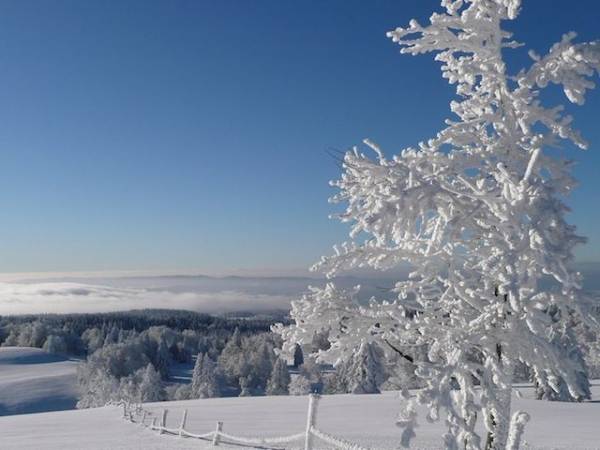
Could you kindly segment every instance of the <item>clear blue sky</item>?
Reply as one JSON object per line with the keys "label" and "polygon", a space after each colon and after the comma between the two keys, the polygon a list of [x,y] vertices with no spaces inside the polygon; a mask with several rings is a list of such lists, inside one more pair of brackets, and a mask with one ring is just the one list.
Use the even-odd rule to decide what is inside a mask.
{"label": "clear blue sky", "polygon": [[[238,1],[51,1],[1,1],[0,7],[0,271],[70,271],[74,270],[280,268],[305,267],[345,237],[345,228],[326,217],[332,210],[326,199],[333,193],[327,183],[340,172],[327,150],[347,148],[368,136],[392,153],[433,135],[442,125],[453,90],[440,76],[439,67],[428,57],[402,56],[384,33],[414,17],[425,21],[440,1],[418,0]],[[589,152],[571,152],[580,163],[576,173],[582,184],[570,201],[574,211],[570,218],[591,241],[578,255],[581,260],[600,260],[600,92],[595,91],[575,113],[578,127],[592,144]],[[575,29],[583,39],[600,39],[600,3],[596,0],[556,1],[526,0],[519,20],[510,26],[519,38],[541,53],[563,33]],[[511,58],[515,68],[525,62],[523,51]]]}

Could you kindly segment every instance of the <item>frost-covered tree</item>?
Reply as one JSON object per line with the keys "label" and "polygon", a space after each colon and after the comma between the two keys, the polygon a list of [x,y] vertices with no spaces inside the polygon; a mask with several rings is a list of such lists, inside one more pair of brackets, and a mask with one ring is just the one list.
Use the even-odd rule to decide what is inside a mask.
{"label": "frost-covered tree", "polygon": [[216,369],[216,365],[209,355],[205,353],[203,365],[202,377],[198,393],[201,398],[211,398],[220,396],[219,383],[217,378]]}
{"label": "frost-covered tree", "polygon": [[249,360],[250,369],[249,373],[250,377],[254,382],[254,386],[263,392],[266,387],[266,385],[271,376],[271,371],[272,373],[275,358],[275,354],[272,346],[269,345],[263,337],[262,340],[255,352],[250,355]]}
{"label": "frost-covered tree", "polygon": [[150,362],[144,369],[139,370],[143,372],[140,375],[140,382],[138,388],[140,402],[157,402],[165,399],[166,395],[162,385],[161,375]]}
{"label": "frost-covered tree", "polygon": [[[502,53],[520,46],[502,26],[503,21],[517,18],[521,0],[442,0],[444,12],[432,14],[428,26],[412,20],[407,28],[399,28],[387,34],[408,54],[433,53],[442,66],[443,77],[456,87],[457,97],[449,107],[455,115],[435,137],[388,159],[377,145],[366,139],[364,143],[376,153],[373,159],[356,148],[344,155],[342,178],[332,184],[341,191],[332,200],[348,205],[339,219],[352,224],[351,239],[315,265],[329,276],[354,268],[394,269],[407,263],[413,268],[408,278],[395,284],[396,300],[359,305],[354,291],[343,291],[331,283],[293,303],[294,326],[279,329],[290,353],[296,343],[308,343],[317,329],[329,328],[331,349],[319,352],[321,360],[335,361],[348,358],[363,342],[378,342],[416,366],[415,373],[426,386],[413,398],[408,398],[398,423],[404,427],[402,442],[406,446],[414,435],[417,402],[429,406],[428,418],[435,421],[444,412],[448,428],[443,440],[447,449],[504,449],[508,443],[516,441],[527,415],[520,413],[513,415],[514,433],[509,440],[513,367],[518,360],[529,366],[536,377],[558,392],[562,383],[574,398],[585,396],[586,386],[581,384],[581,367],[576,358],[568,358],[559,336],[571,314],[584,318],[580,275],[570,268],[574,246],[585,241],[565,219],[566,208],[563,197],[573,191],[572,163],[547,150],[568,141],[583,149],[588,145],[571,126],[572,119],[561,106],[545,107],[539,93],[550,84],[560,85],[570,102],[582,105],[587,91],[595,86],[590,79],[600,70],[600,43],[574,43],[575,33],[568,33],[543,56],[531,52],[532,65],[516,73],[509,73]],[[475,424],[482,419],[486,432],[485,440],[479,435]],[[542,277],[552,280],[541,284]]]}
{"label": "frost-covered tree", "polygon": [[43,348],[46,352],[56,354],[67,354],[67,345],[65,339],[61,336],[50,334],[44,343]]}
{"label": "frost-covered tree", "polygon": [[95,351],[103,346],[105,338],[105,336],[102,330],[95,327],[86,329],[81,336],[81,338],[89,354],[95,353]]}
{"label": "frost-covered tree", "polygon": [[239,378],[240,393],[239,394],[240,397],[252,396],[252,392],[251,385],[252,383],[249,377],[243,376]]}
{"label": "frost-covered tree", "polygon": [[288,395],[288,387],[290,383],[290,376],[286,361],[284,359],[278,358],[273,366],[270,378],[267,385],[266,391],[267,395]]}
{"label": "frost-covered tree", "polygon": [[167,343],[162,338],[159,343],[154,363],[156,368],[159,372],[162,378],[168,379],[169,375],[170,357],[169,349]]}
{"label": "frost-covered tree", "polygon": [[111,400],[119,400],[120,379],[134,374],[140,369],[146,368],[149,362],[148,358],[141,350],[141,346],[133,342],[129,343],[110,344],[99,349],[87,358],[86,362],[78,366],[77,374],[78,388],[81,393],[77,408],[84,408],[102,406]]}
{"label": "frost-covered tree", "polygon": [[197,355],[192,375],[191,385],[192,387],[192,394],[198,391],[202,374],[202,370],[203,364],[204,354],[200,353]]}
{"label": "frost-covered tree", "polygon": [[385,368],[382,361],[383,356],[381,351],[375,343],[362,343],[358,352],[352,359],[346,372],[348,391],[354,394],[363,394],[380,393],[379,387],[385,380]]}
{"label": "frost-covered tree", "polygon": [[119,392],[119,381],[113,376],[109,372],[106,368],[90,372],[85,365],[78,367],[77,371],[78,387],[80,392],[80,396],[76,406],[81,409],[104,406],[107,402],[119,400],[118,396]]}
{"label": "frost-covered tree", "polygon": [[139,396],[139,388],[140,378],[141,372],[145,369],[141,369],[135,373],[126,377],[124,377],[119,380],[118,391],[117,395],[118,399],[132,403],[136,403],[140,401]]}
{"label": "frost-covered tree", "polygon": [[[380,393],[380,387],[387,378],[384,362],[385,354],[374,342],[361,344],[356,353],[352,355],[346,360],[337,362],[335,369],[335,373],[328,375],[325,379],[325,392],[330,393],[352,393],[357,394],[376,393]],[[394,384],[393,389],[398,388]]]}
{"label": "frost-covered tree", "polygon": [[220,395],[218,382],[216,372],[216,365],[208,354],[199,353],[197,356],[193,372],[191,386],[191,398],[208,398],[217,397]]}
{"label": "frost-covered tree", "polygon": [[34,347],[41,348],[47,338],[48,330],[44,323],[39,320],[37,320],[31,323],[27,323],[20,327],[19,333],[14,336],[14,341],[12,337],[6,339],[10,341],[10,345],[15,345],[23,347]]}
{"label": "frost-covered tree", "polygon": [[119,328],[115,325],[113,325],[110,329],[105,335],[104,346],[110,345],[118,342],[119,330]]}
{"label": "frost-covered tree", "polygon": [[239,378],[247,375],[248,369],[247,355],[244,352],[242,348],[242,340],[240,332],[238,328],[236,328],[232,336],[227,342],[220,355],[218,360],[218,364],[221,372],[229,384],[234,384],[239,383]]}

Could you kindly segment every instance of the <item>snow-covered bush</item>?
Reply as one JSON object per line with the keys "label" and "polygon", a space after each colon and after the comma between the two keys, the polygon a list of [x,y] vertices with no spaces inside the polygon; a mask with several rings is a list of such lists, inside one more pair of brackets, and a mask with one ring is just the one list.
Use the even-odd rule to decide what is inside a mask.
{"label": "snow-covered bush", "polygon": [[[285,340],[285,350],[291,353],[296,343],[308,344],[317,330],[328,329],[331,348],[318,353],[321,361],[336,363],[348,359],[365,343],[375,342],[415,366],[415,374],[425,386],[415,398],[408,396],[398,422],[404,428],[402,443],[408,446],[417,422],[416,403],[428,405],[428,420],[438,420],[443,412],[449,429],[443,438],[445,449],[480,449],[484,441],[476,425],[482,420],[486,431],[485,448],[504,450],[508,441],[514,364],[519,360],[529,366],[538,383],[559,393],[564,387],[572,398],[585,398],[589,388],[581,360],[566,348],[568,324],[572,317],[588,320],[580,275],[572,270],[573,248],[584,241],[566,221],[563,197],[575,189],[569,162],[544,149],[568,141],[583,149],[587,146],[562,106],[545,107],[539,93],[551,83],[561,86],[570,103],[583,104],[587,90],[595,87],[590,78],[600,71],[600,43],[575,43],[575,33],[568,33],[543,56],[531,52],[532,66],[510,74],[502,52],[521,46],[502,27],[503,21],[517,18],[521,0],[442,0],[444,12],[432,14],[428,26],[412,20],[408,26],[388,33],[405,54],[433,53],[442,66],[443,77],[456,87],[457,97],[449,106],[454,116],[436,136],[389,158],[370,139],[363,142],[375,153],[372,159],[356,147],[344,155],[342,178],[332,184],[341,191],[332,200],[345,203],[347,208],[338,218],[351,224],[350,240],[335,248],[334,256],[325,257],[314,267],[332,277],[344,270],[359,268],[390,270],[408,264],[413,268],[407,280],[399,280],[394,287],[397,300],[358,305],[355,291],[342,290],[331,283],[322,288],[314,288],[292,307],[293,326],[275,328]],[[553,283],[542,283],[542,277],[549,277]]]}
{"label": "snow-covered bush", "polygon": [[192,398],[191,393],[192,395],[191,384],[181,384],[177,385],[172,385],[171,388],[174,391],[168,395],[168,399],[179,400],[188,400]]}

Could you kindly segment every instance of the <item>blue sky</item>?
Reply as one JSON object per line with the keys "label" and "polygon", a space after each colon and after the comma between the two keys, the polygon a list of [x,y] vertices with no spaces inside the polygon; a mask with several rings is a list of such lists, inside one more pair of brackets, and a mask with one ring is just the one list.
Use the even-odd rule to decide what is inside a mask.
{"label": "blue sky", "polygon": [[[405,57],[384,33],[416,17],[424,22],[440,1],[414,0],[365,2],[360,0],[297,1],[77,1],[0,1],[0,272],[103,270],[173,270],[194,269],[226,272],[238,268],[305,268],[345,237],[346,227],[326,218],[333,208],[326,200],[333,192],[327,184],[340,173],[328,150],[343,150],[369,136],[391,154],[431,136],[441,128],[453,92],[430,57]],[[600,92],[595,91],[584,107],[574,109],[577,126],[592,144],[588,152],[564,150],[580,162],[575,172],[582,185],[569,201],[574,210],[570,218],[591,241],[577,253],[580,261],[600,261],[600,214],[597,197],[600,192]],[[589,0],[568,2],[529,0],[517,22],[507,25],[530,47],[542,53],[566,31],[577,30],[582,40],[600,39],[600,2]],[[527,62],[523,50],[508,59],[515,69]],[[563,100],[552,92],[549,100]]]}

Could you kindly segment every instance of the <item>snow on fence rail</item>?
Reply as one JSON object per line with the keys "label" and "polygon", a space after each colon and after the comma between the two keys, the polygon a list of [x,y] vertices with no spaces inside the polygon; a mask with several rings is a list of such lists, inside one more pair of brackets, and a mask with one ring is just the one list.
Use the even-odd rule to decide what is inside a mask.
{"label": "snow on fence rail", "polygon": [[316,428],[317,416],[317,408],[320,396],[316,394],[309,394],[309,401],[306,426],[305,431],[295,434],[286,436],[263,438],[256,438],[236,436],[223,432],[223,422],[216,422],[215,430],[202,434],[195,434],[185,430],[187,419],[187,408],[183,412],[179,428],[168,428],[166,425],[168,410],[163,408],[158,424],[157,417],[153,417],[151,423],[145,423],[153,413],[146,410],[140,405],[123,401],[110,404],[122,407],[124,419],[133,423],[137,423],[151,430],[158,431],[158,434],[164,434],[209,441],[215,446],[228,443],[256,447],[263,447],[267,445],[275,445],[288,443],[304,439],[304,450],[314,450],[314,437],[341,450],[369,450],[369,449],[328,434]]}

